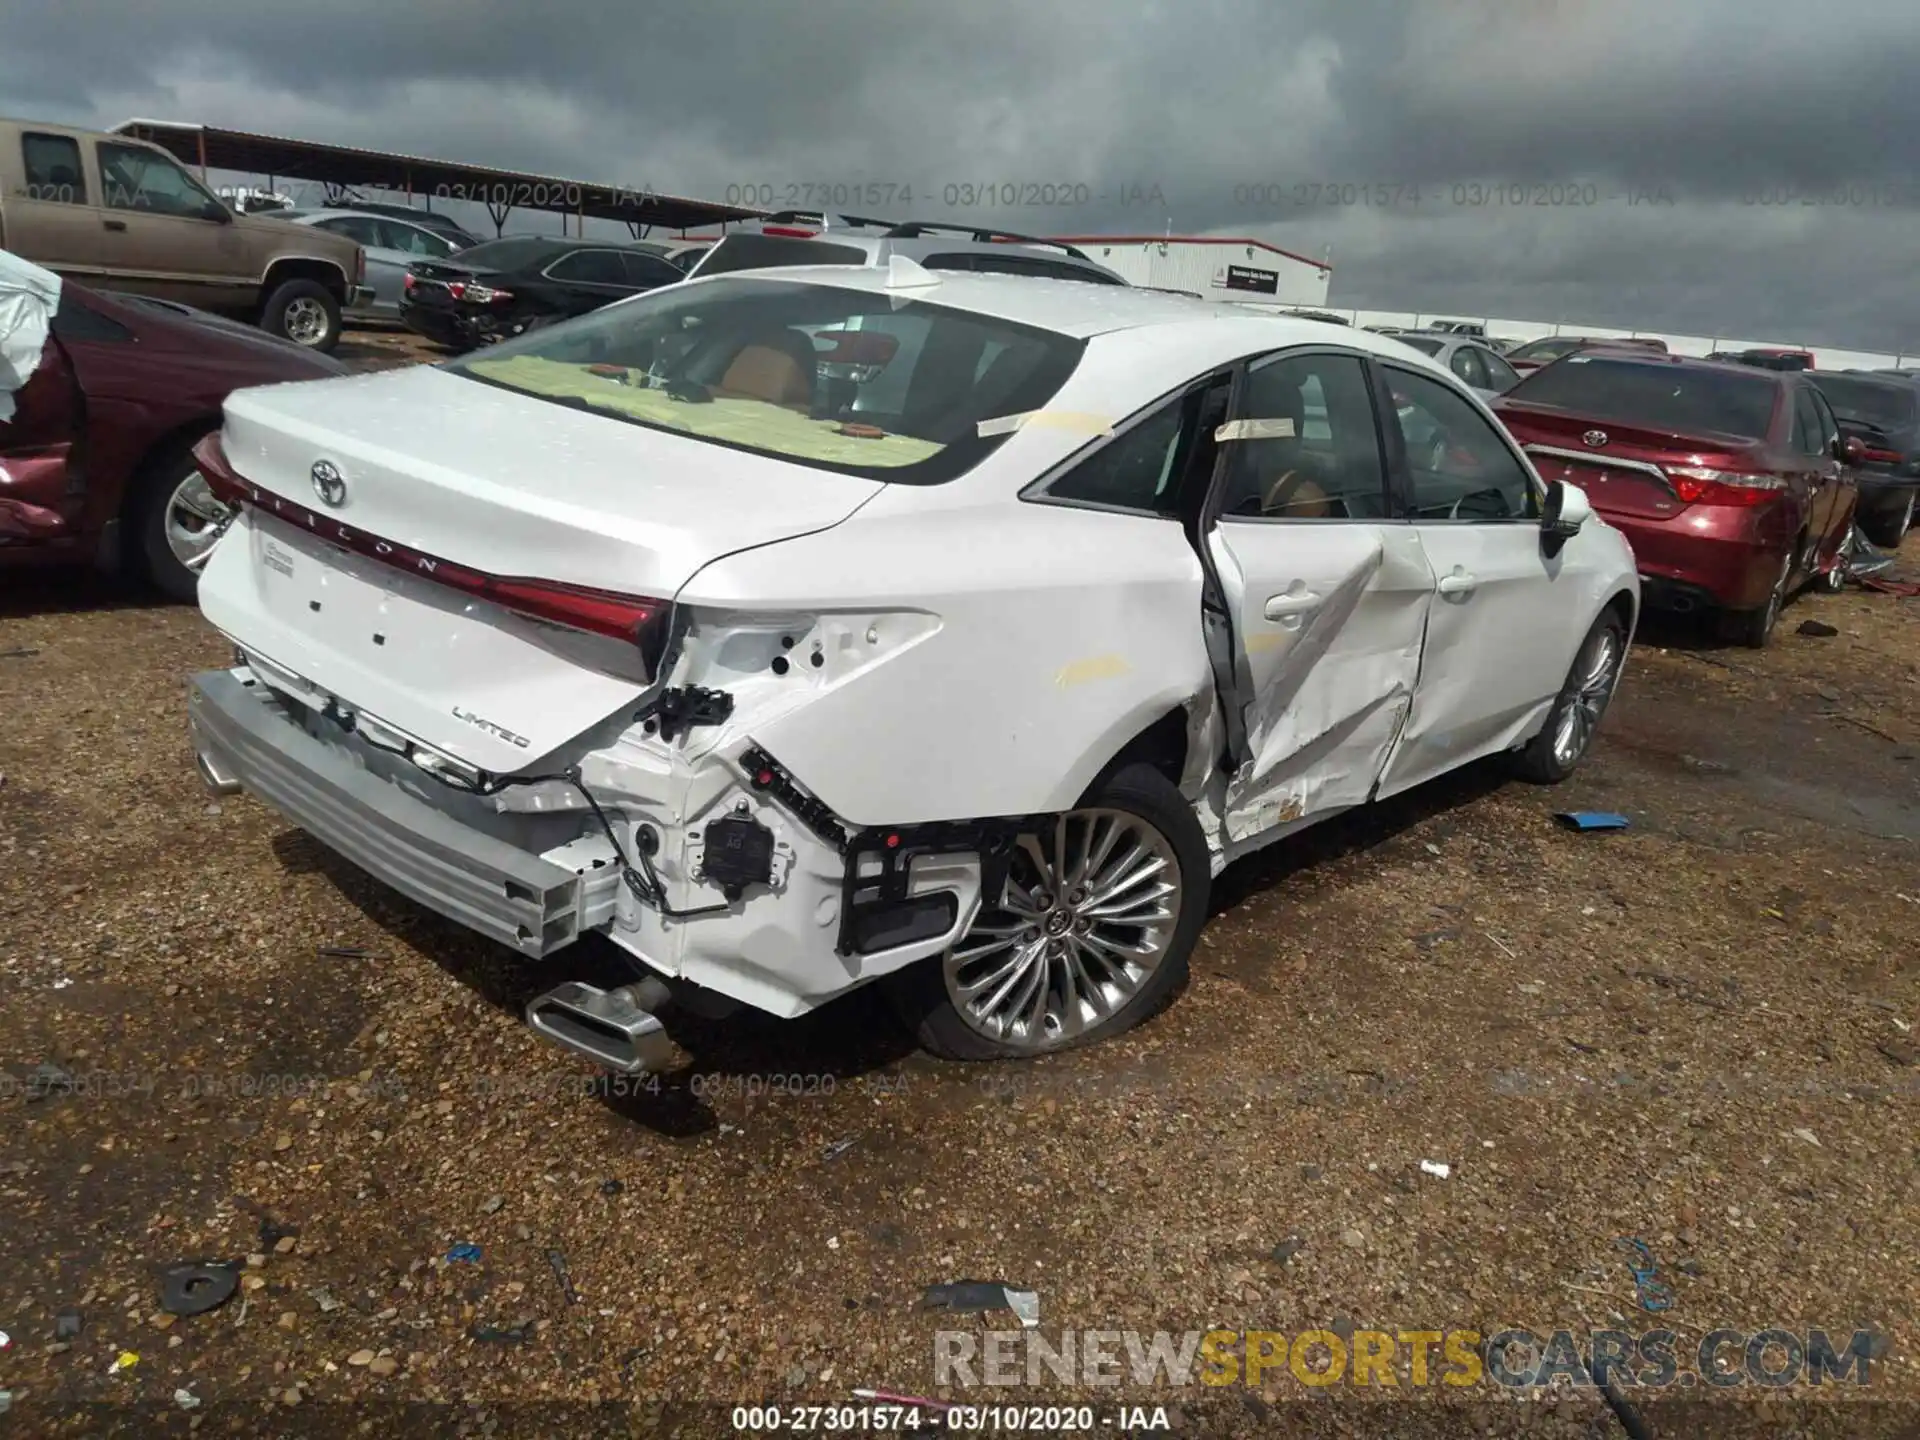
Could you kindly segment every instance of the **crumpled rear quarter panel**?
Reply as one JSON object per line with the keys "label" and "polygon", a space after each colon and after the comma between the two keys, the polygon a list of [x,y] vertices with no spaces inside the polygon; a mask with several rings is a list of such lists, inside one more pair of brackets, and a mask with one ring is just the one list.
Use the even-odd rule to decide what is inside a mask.
{"label": "crumpled rear quarter panel", "polygon": [[938,632],[755,729],[754,738],[842,819],[857,826],[1050,812],[1070,807],[1102,767],[1135,733],[1212,686],[1200,625],[1202,569],[1177,522],[1003,499],[955,503],[902,485],[833,530],[718,560],[695,576],[679,597],[682,604],[806,611],[922,610],[938,617]]}

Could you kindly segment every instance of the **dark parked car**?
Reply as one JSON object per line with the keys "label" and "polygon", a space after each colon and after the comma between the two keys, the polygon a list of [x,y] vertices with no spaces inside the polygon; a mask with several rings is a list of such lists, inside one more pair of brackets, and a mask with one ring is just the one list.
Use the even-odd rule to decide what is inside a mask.
{"label": "dark parked car", "polygon": [[1571,335],[1558,335],[1535,340],[1506,351],[1504,358],[1513,369],[1523,375],[1570,354],[1593,348],[1626,348],[1632,350],[1666,353],[1668,348],[1663,340],[1645,337],[1602,337]]}
{"label": "dark parked car", "polygon": [[414,262],[403,283],[399,316],[410,329],[443,345],[465,351],[591,311],[620,299],[684,280],[687,275],[667,258],[666,246],[515,236],[487,242],[442,260]]}
{"label": "dark parked car", "polygon": [[1815,357],[1810,351],[1778,348],[1754,348],[1741,351],[1734,357],[1740,363],[1760,368],[1791,372],[1812,371],[1815,367]]}
{"label": "dark parked car", "polygon": [[1811,373],[1810,378],[1832,406],[1843,434],[1859,438],[1864,450],[1856,468],[1860,489],[1858,524],[1871,542],[1887,548],[1899,547],[1911,525],[1920,484],[1920,387],[1912,379],[1868,372]]}
{"label": "dark parked car", "polygon": [[1801,584],[1818,578],[1833,588],[1844,582],[1846,548],[1858,495],[1852,468],[1862,454],[1859,441],[1843,439],[1833,410],[1808,376],[1662,355],[1633,356],[1616,350],[1579,352],[1537,370],[1492,405],[1549,483],[1561,479],[1585,489],[1596,512],[1629,537],[1648,603],[1678,610],[1718,609],[1729,637],[1755,647],[1766,645],[1782,607]]}
{"label": "dark parked car", "polygon": [[65,281],[38,364],[14,397],[14,414],[0,422],[0,465],[8,479],[0,494],[0,565],[83,564],[142,572],[172,598],[192,600],[199,571],[228,514],[201,477],[190,447],[221,424],[223,402],[234,389],[347,374],[339,361],[252,327],[161,299],[112,296]]}

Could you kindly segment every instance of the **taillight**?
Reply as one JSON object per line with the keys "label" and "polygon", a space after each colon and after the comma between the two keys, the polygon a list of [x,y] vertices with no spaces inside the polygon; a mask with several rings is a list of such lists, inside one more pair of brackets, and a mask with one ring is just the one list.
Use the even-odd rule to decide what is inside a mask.
{"label": "taillight", "polygon": [[814,238],[819,232],[815,230],[795,227],[763,225],[762,233],[766,235],[794,238]]}
{"label": "taillight", "polygon": [[1759,505],[1788,488],[1788,482],[1777,476],[1724,471],[1703,467],[1676,467],[1666,469],[1676,496],[1685,503],[1748,507]]}
{"label": "taillight", "polygon": [[489,601],[523,615],[638,645],[650,667],[657,658],[670,608],[668,600],[620,594],[536,578],[493,576],[360,531],[251,484],[234,471],[225,454],[218,431],[203,438],[193,450],[201,474],[216,497],[231,505],[253,505],[303,528],[324,541],[459,592]]}
{"label": "taillight", "polygon": [[1868,448],[1863,451],[1862,459],[1868,462],[1897,465],[1903,459],[1899,452],[1875,448]]}
{"label": "taillight", "polygon": [[225,455],[220,432],[214,431],[205,436],[193,446],[192,452],[201,475],[216,498],[229,505],[238,505],[247,498],[245,482],[232,468]]}
{"label": "taillight", "polygon": [[416,276],[409,271],[403,278],[403,290],[410,291],[414,289],[416,282]]}

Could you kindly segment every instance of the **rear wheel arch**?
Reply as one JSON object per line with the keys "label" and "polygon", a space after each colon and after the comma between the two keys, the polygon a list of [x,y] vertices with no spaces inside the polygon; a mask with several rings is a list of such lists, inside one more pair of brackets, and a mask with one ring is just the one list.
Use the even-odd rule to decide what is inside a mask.
{"label": "rear wheel arch", "polygon": [[1158,772],[1177,789],[1182,783],[1189,756],[1189,712],[1186,706],[1174,706],[1141,728],[1128,739],[1095,771],[1082,791],[1091,791],[1112,776],[1133,765],[1144,765]]}
{"label": "rear wheel arch", "polygon": [[335,263],[307,258],[277,258],[270,263],[262,280],[257,308],[263,308],[276,289],[288,281],[298,279],[312,280],[322,285],[341,305],[346,302],[349,287],[346,272]]}

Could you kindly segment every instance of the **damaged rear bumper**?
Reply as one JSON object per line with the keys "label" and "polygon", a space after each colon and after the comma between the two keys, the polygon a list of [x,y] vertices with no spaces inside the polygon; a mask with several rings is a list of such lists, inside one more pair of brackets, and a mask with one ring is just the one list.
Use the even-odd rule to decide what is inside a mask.
{"label": "damaged rear bumper", "polygon": [[353,863],[411,899],[529,956],[541,957],[572,943],[582,932],[605,924],[615,911],[618,871],[611,865],[579,872],[475,829],[356,764],[349,754],[323,744],[293,722],[267,687],[228,670],[196,674],[189,684],[189,725],[200,774],[217,793],[247,790]]}

